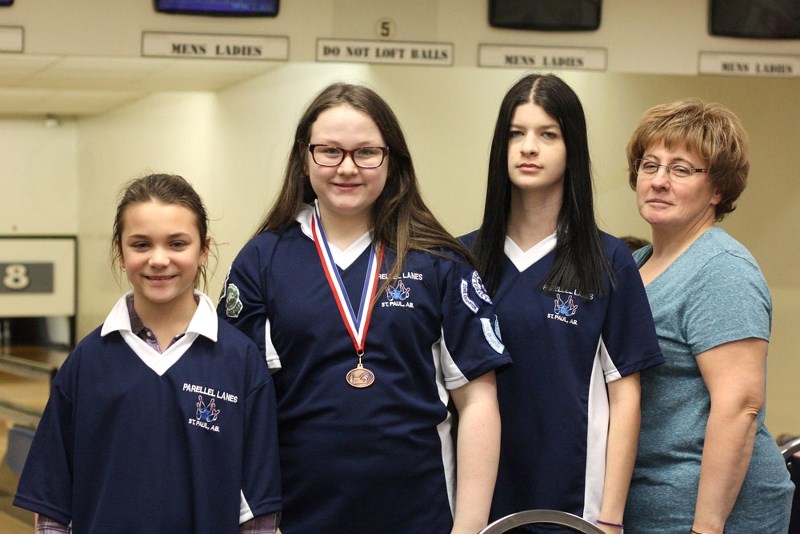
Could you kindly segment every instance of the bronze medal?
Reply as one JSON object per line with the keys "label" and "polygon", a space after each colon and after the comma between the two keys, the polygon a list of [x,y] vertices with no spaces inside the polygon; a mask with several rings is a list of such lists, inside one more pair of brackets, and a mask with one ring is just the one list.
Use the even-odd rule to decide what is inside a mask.
{"label": "bronze medal", "polygon": [[347,373],[346,380],[349,385],[356,388],[365,388],[371,386],[375,380],[375,376],[373,372],[359,364],[358,366]]}
{"label": "bronze medal", "polygon": [[312,234],[319,258],[346,329],[351,338],[358,360],[358,365],[346,373],[346,382],[352,387],[362,389],[371,386],[375,381],[375,376],[373,372],[362,365],[367,332],[372,312],[372,300],[376,295],[383,254],[383,245],[377,244],[371,247],[361,300],[357,313],[352,309],[346,289],[343,284],[329,248],[319,216],[318,207],[315,206],[312,222]]}

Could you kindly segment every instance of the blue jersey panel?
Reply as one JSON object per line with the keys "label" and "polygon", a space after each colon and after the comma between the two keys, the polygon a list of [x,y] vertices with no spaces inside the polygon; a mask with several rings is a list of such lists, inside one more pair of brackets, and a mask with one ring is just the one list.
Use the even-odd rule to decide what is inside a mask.
{"label": "blue jersey panel", "polygon": [[[284,533],[332,531],[353,533],[396,532],[449,532],[452,526],[451,503],[454,478],[454,459],[447,391],[511,361],[493,330],[494,318],[491,306],[480,298],[473,279],[473,269],[463,261],[415,252],[410,253],[399,277],[378,294],[367,335],[363,364],[376,375],[373,386],[357,390],[345,381],[346,374],[358,364],[355,348],[345,328],[311,239],[296,225],[279,235],[265,233],[251,240],[233,263],[219,312],[252,337],[265,336],[264,347],[273,346],[281,368],[273,374],[279,404],[278,416],[285,503],[281,528]],[[366,249],[354,262],[338,272],[357,311],[369,257]],[[393,251],[386,249],[379,282],[383,282],[394,259]],[[232,303],[238,314],[229,313]]]}
{"label": "blue jersey panel", "polygon": [[[625,244],[601,232],[602,245],[615,279],[615,287],[606,276],[604,296],[579,294],[570,287],[551,292],[543,292],[542,285],[553,263],[554,249],[521,271],[506,255],[500,283],[494,299],[505,345],[514,358],[514,366],[497,377],[502,424],[501,458],[491,516],[492,520],[525,509],[558,509],[595,520],[602,497],[608,422],[608,402],[605,383],[662,363],[648,302],[637,268]],[[470,243],[475,234],[462,238]]]}
{"label": "blue jersey panel", "polygon": [[240,506],[247,506],[255,517],[280,510],[280,477],[275,429],[276,408],[272,381],[253,343],[227,324],[221,323],[217,344],[202,336],[161,376],[145,365],[117,331],[101,337],[98,329],[83,339],[59,371],[20,480],[16,504],[72,525],[75,532],[175,532],[236,533],[240,520]]}

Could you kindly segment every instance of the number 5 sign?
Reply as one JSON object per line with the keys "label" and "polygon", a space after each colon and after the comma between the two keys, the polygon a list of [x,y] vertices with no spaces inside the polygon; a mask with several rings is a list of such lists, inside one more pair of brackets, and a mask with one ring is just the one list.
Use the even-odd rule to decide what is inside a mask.
{"label": "number 5 sign", "polygon": [[34,238],[0,237],[0,317],[74,316],[75,312],[76,243],[74,238]]}

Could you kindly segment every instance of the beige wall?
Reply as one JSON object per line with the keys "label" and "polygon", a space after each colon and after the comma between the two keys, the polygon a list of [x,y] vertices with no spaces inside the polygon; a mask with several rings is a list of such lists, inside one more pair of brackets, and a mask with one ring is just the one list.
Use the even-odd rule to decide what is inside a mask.
{"label": "beige wall", "polygon": [[[28,234],[76,234],[80,237],[78,331],[82,336],[99,323],[121,292],[108,268],[108,243],[117,192],[123,181],[150,171],[181,173],[196,185],[209,206],[220,261],[208,292],[215,296],[230,261],[253,229],[277,189],[296,122],[305,104],[327,81],[340,80],[368,83],[386,98],[399,116],[409,141],[426,200],[453,233],[460,234],[476,227],[482,207],[488,147],[497,107],[504,92],[524,71],[476,68],[473,49],[476,38],[497,43],[521,38],[519,34],[484,28],[485,2],[464,3],[454,0],[408,2],[418,12],[434,14],[419,28],[398,38],[454,41],[464,50],[454,68],[388,67],[312,63],[314,36],[372,37],[340,13],[359,4],[356,0],[319,0],[319,20],[292,36],[292,60],[263,75],[218,93],[161,93],[100,116],[64,121],[59,129],[46,129],[40,119],[0,119],[0,153],[3,193],[0,197],[0,233],[9,233],[9,226],[20,220]],[[768,421],[773,432],[800,433],[797,413],[795,347],[800,346],[800,281],[791,273],[800,258],[796,233],[800,227],[800,189],[794,187],[800,167],[800,80],[693,76],[697,49],[712,48],[697,18],[706,16],[695,0],[680,0],[681,16],[675,15],[673,3],[612,0],[604,2],[604,28],[600,35],[578,36],[576,45],[605,39],[610,52],[608,73],[560,73],[579,93],[588,115],[600,225],[611,233],[647,235],[648,230],[635,211],[633,195],[626,184],[624,146],[639,114],[650,105],[689,95],[726,103],[741,116],[754,141],[751,180],[738,209],[723,225],[758,258],[773,292],[774,316],[768,380]],[[134,10],[112,33],[104,23],[70,44],[67,53],[89,54],[93,42],[110,43],[108,54],[136,55],[140,29],[166,29],[167,20],[185,30],[208,31],[208,20],[165,19],[125,0],[109,0]],[[304,23],[297,6],[307,9],[313,1],[283,2],[281,19],[259,23],[223,22],[232,31],[262,23],[260,32],[288,33]],[[62,44],[55,33],[53,13],[46,24],[40,16],[25,31],[31,51],[46,54]],[[797,52],[797,43],[745,42],[724,39],[714,41],[713,47]],[[90,1],[38,0],[59,13],[69,3],[91,19]],[[59,30],[68,35],[80,23],[66,15]],[[392,3],[377,1],[364,17],[374,17]],[[691,38],[676,39],[674,27],[692,27]],[[15,16],[31,10],[32,2],[20,2]],[[566,36],[552,35],[555,44],[567,45]],[[21,23],[0,18],[0,24]]]}
{"label": "beige wall", "polygon": [[[77,159],[76,146],[78,134],[77,125],[72,121],[64,121],[59,128],[45,128],[43,120],[7,119],[0,122],[0,235],[29,234],[58,234],[75,235],[78,230],[77,218],[78,202]],[[41,206],[46,210],[41,213],[33,213],[33,206]]]}
{"label": "beige wall", "polygon": [[477,65],[478,43],[605,48],[608,52],[608,69],[612,72],[695,74],[697,69],[697,55],[699,51],[795,54],[799,53],[797,40],[747,40],[713,37],[707,31],[708,2],[699,0],[605,0],[602,4],[602,21],[598,30],[589,32],[536,32],[493,28],[488,25],[488,0],[286,0],[281,2],[279,17],[239,19],[179,16],[154,13],[151,0],[18,0],[11,9],[0,10],[0,25],[23,25],[25,29],[25,50],[27,54],[50,55],[140,57],[142,31],[225,33],[290,36],[290,61],[315,61],[316,38],[376,39],[376,21],[387,17],[397,24],[397,41],[434,41],[452,43],[455,49],[455,65],[468,67]]}
{"label": "beige wall", "polygon": [[[216,296],[228,264],[251,232],[277,190],[296,121],[310,97],[329,81],[344,80],[368,83],[392,104],[407,134],[426,201],[454,234],[464,233],[478,225],[483,199],[486,161],[496,109],[504,92],[523,71],[490,71],[474,68],[438,69],[299,64],[287,64],[256,79],[217,94],[162,94],[103,116],[79,121],[77,160],[81,195],[80,206],[81,263],[79,329],[83,334],[100,322],[119,292],[105,262],[115,194],[123,181],[149,170],[179,172],[195,183],[209,206],[219,259],[209,292]],[[587,112],[596,184],[598,217],[603,228],[617,235],[631,233],[646,236],[649,228],[639,219],[626,179],[624,145],[640,113],[650,105],[689,95],[726,103],[740,115],[753,138],[753,162],[750,184],[741,200],[740,207],[723,225],[752,250],[761,264],[774,294],[775,315],[769,365],[769,421],[775,432],[798,432],[794,388],[794,348],[800,340],[797,328],[799,284],[790,271],[799,259],[796,232],[800,225],[800,192],[793,187],[800,161],[795,145],[800,147],[800,108],[795,104],[799,81],[707,78],[673,76],[563,72],[563,76],[580,95]]]}

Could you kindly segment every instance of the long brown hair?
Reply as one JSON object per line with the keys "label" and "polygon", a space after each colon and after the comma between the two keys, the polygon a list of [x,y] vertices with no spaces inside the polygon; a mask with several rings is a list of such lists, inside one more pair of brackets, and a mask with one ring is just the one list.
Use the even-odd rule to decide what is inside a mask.
{"label": "long brown hair", "polygon": [[371,223],[373,238],[396,251],[396,259],[382,288],[400,273],[407,253],[412,249],[441,255],[448,249],[462,255],[471,263],[471,253],[443,227],[429,210],[422,199],[412,161],[399,121],[387,103],[375,92],[365,86],[342,83],[333,83],[322,90],[309,105],[297,125],[294,145],[290,153],[284,176],[283,184],[275,202],[260,223],[254,235],[267,231],[280,231],[290,226],[305,204],[311,203],[316,197],[306,171],[307,151],[313,124],[322,112],[335,106],[346,105],[366,114],[374,121],[389,149],[386,185],[371,209]]}

